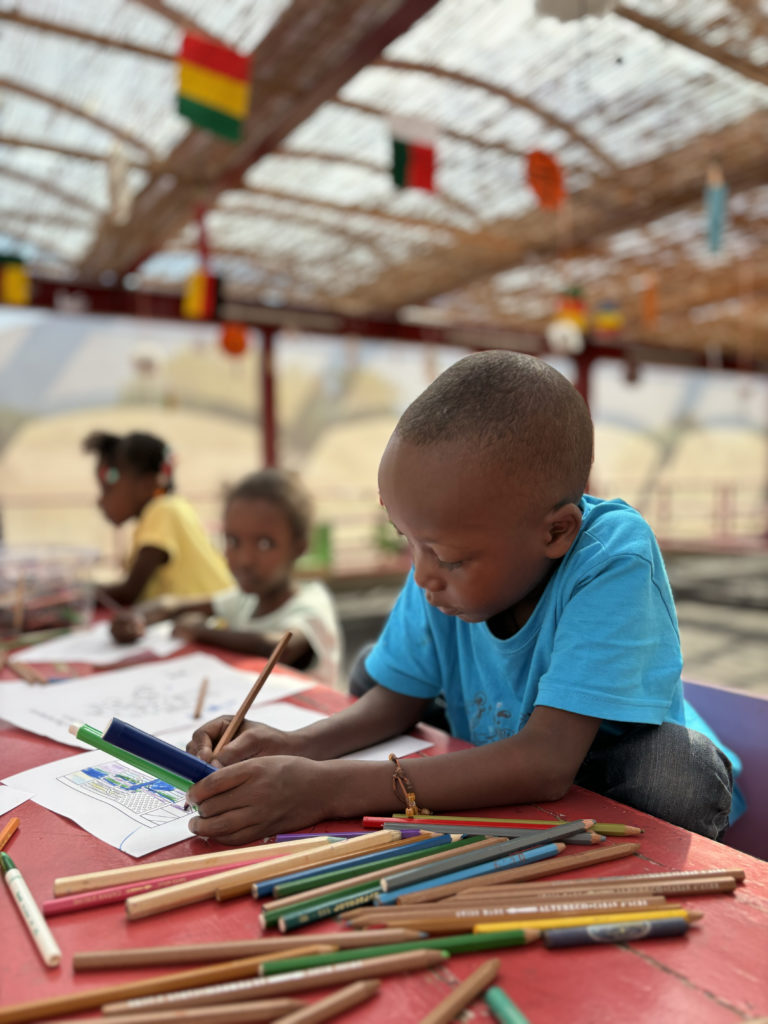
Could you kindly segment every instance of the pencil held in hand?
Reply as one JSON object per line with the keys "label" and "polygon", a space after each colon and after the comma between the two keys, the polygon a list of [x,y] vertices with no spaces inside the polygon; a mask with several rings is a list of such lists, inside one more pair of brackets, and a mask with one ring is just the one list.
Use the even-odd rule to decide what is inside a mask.
{"label": "pencil held in hand", "polygon": [[247,696],[219,739],[213,750],[213,756],[217,755],[226,744],[234,737],[241,726],[251,706],[256,698],[292,636],[291,632],[287,631],[280,639],[260,674],[256,680]]}

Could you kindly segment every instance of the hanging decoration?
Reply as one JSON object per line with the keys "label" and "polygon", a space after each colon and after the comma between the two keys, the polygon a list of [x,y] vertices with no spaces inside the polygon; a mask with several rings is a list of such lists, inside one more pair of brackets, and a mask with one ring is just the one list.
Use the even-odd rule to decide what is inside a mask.
{"label": "hanging decoration", "polygon": [[231,140],[241,138],[242,125],[250,110],[251,98],[251,58],[238,55],[235,51],[214,42],[189,34],[184,38],[179,59],[178,110],[197,126]]}
{"label": "hanging decoration", "polygon": [[180,313],[183,318],[201,320],[215,318],[218,304],[220,280],[202,269],[197,271],[187,280],[183,292],[180,305]]}
{"label": "hanging decoration", "polygon": [[434,181],[436,140],[434,127],[423,122],[411,119],[392,119],[391,124],[393,147],[393,159],[392,172],[395,185],[400,188],[418,188],[428,191],[435,191]]}
{"label": "hanging decoration", "polygon": [[32,297],[32,284],[22,260],[18,257],[6,255],[0,255],[0,303],[4,303],[16,305],[27,305],[31,303]]}
{"label": "hanging decoration", "polygon": [[573,287],[566,290],[559,296],[555,316],[545,328],[545,340],[550,351],[556,354],[577,355],[585,349],[584,331],[588,321],[586,305],[580,287]]}
{"label": "hanging decoration", "polygon": [[645,275],[641,297],[641,313],[643,326],[652,330],[656,328],[658,320],[658,275],[654,272],[650,272]]}
{"label": "hanging decoration", "polygon": [[592,319],[592,332],[597,340],[605,341],[615,339],[621,332],[624,326],[624,316],[617,302],[613,300],[605,300],[600,302],[594,312]]}
{"label": "hanging decoration", "polygon": [[226,323],[221,325],[220,345],[223,351],[232,356],[238,356],[244,353],[247,346],[247,329],[245,325],[240,323]]}
{"label": "hanging decoration", "polygon": [[537,195],[541,206],[548,209],[557,209],[566,197],[566,193],[562,171],[556,161],[549,155],[540,151],[535,151],[529,154],[527,164],[527,180],[531,187]]}
{"label": "hanging decoration", "polygon": [[706,170],[704,195],[707,223],[708,248],[712,252],[720,251],[725,223],[728,194],[728,189],[722,168],[718,161],[712,160]]}

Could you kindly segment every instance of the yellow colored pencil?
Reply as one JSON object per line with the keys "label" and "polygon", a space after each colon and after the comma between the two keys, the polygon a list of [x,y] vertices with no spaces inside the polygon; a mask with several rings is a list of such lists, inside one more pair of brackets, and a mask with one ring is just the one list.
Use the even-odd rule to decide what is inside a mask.
{"label": "yellow colored pencil", "polygon": [[643,910],[610,914],[592,914],[569,917],[560,917],[518,920],[517,918],[505,922],[500,921],[475,925],[472,930],[475,933],[487,933],[516,929],[535,928],[540,929],[574,927],[648,920],[656,920],[681,917],[690,921],[697,920],[704,915],[700,912],[683,909],[661,909],[657,910]]}

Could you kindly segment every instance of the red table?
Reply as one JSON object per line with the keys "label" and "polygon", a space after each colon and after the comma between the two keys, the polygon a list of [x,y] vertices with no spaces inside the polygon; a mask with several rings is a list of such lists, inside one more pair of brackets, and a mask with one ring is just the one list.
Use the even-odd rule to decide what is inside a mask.
{"label": "red table", "polygon": [[[706,912],[699,925],[682,938],[647,940],[633,944],[550,951],[538,944],[501,953],[502,967],[498,981],[533,1024],[567,1021],[583,1024],[626,1024],[669,1021],[725,1024],[768,1014],[768,864],[576,787],[563,799],[551,804],[500,809],[511,817],[559,816],[566,819],[585,817],[643,826],[638,854],[560,877],[579,877],[649,871],[730,868],[743,868],[747,881],[732,894],[691,897],[683,902]],[[71,965],[75,951],[258,937],[258,905],[248,897],[223,904],[199,904],[140,921],[128,922],[121,904],[52,918],[52,928],[64,954],[61,967],[48,971],[40,961],[4,886],[0,886],[0,913],[3,924],[3,951],[0,969],[0,1003],[5,1006],[165,972],[174,968],[73,973]],[[9,847],[38,901],[50,898],[55,877],[122,866],[136,861],[90,836],[77,825],[29,801],[16,810],[22,825]],[[455,956],[441,969],[383,980],[379,994],[370,1002],[343,1015],[343,1024],[416,1023],[483,960],[479,955]],[[3,777],[73,753],[71,748],[0,723]],[[328,712],[340,708],[349,698],[319,685],[293,699],[299,704]],[[218,848],[194,837],[147,857],[160,860]],[[435,742],[431,755],[467,745],[421,725],[417,731]],[[483,1001],[473,1003],[472,1021],[492,1020]],[[332,921],[307,928],[301,935],[316,935],[340,925]],[[264,661],[240,658],[237,664],[256,673]],[[356,822],[326,823],[326,827],[355,828]]]}

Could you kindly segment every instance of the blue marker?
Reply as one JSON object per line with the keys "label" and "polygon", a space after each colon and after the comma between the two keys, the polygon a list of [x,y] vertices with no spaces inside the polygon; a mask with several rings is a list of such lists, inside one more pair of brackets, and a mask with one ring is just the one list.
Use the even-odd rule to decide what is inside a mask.
{"label": "blue marker", "polygon": [[113,718],[103,734],[104,741],[144,759],[148,760],[174,774],[193,783],[214,772],[216,768],[201,759],[189,754],[173,745],[119,719]]}

